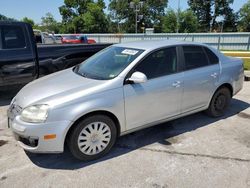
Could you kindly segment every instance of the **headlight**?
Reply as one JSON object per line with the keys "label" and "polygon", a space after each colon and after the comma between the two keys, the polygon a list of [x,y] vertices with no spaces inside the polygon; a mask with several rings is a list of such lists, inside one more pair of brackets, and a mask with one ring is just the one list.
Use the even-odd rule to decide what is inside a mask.
{"label": "headlight", "polygon": [[48,105],[34,105],[23,109],[21,113],[21,120],[26,121],[24,122],[37,123],[41,123],[45,121],[46,121],[48,115],[48,111],[49,107]]}

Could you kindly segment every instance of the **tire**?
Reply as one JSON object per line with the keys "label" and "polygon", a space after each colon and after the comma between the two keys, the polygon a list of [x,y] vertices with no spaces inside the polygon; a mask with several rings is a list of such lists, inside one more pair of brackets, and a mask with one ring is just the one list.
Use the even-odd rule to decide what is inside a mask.
{"label": "tire", "polygon": [[115,124],[112,119],[107,116],[103,115],[95,115],[88,117],[82,121],[77,124],[70,133],[69,138],[67,142],[69,149],[74,157],[80,160],[85,161],[89,161],[97,159],[103,156],[108,153],[113,146],[116,140],[117,136],[117,130]]}
{"label": "tire", "polygon": [[213,96],[208,109],[206,111],[207,114],[212,117],[220,117],[224,115],[230,103],[232,96],[231,98],[231,93],[229,89],[225,87],[222,87],[217,90]]}

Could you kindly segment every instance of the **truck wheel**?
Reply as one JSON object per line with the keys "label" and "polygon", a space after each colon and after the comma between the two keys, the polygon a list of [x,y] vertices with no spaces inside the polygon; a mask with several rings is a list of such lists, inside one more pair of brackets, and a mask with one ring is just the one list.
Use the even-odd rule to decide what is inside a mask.
{"label": "truck wheel", "polygon": [[207,114],[212,117],[220,117],[224,115],[226,110],[228,107],[230,103],[231,99],[231,94],[229,89],[225,87],[221,87],[223,88],[218,89],[215,93],[210,103],[209,107],[206,111]]}
{"label": "truck wheel", "polygon": [[89,117],[78,123],[70,133],[68,141],[68,146],[73,156],[80,160],[87,161],[98,159],[110,151],[116,140],[117,134],[117,130],[115,124],[112,119],[104,115],[95,115]]}

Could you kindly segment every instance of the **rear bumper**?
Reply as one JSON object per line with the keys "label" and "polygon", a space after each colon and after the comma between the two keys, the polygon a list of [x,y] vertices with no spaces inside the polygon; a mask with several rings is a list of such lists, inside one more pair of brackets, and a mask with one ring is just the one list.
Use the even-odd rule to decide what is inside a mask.
{"label": "rear bumper", "polygon": [[[30,152],[37,153],[60,153],[64,151],[64,143],[66,135],[70,126],[72,122],[70,121],[63,121],[48,123],[42,123],[36,124],[23,122],[18,116],[12,120],[10,119],[8,120],[9,126],[13,132],[16,140],[17,140],[20,146],[24,149]],[[46,139],[45,136],[48,135],[56,135],[51,139]]]}

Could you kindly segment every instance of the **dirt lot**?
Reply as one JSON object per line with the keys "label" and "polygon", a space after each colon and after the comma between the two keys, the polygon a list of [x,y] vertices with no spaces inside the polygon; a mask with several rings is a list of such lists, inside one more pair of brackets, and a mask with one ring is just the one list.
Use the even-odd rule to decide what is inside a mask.
{"label": "dirt lot", "polygon": [[151,187],[155,188],[178,187],[242,187],[250,187],[250,82],[245,82],[244,89],[233,100],[227,114],[223,118],[213,119],[208,117],[202,113],[195,114],[178,120],[173,121],[140,131],[120,138],[115,147],[109,155],[102,159],[97,161],[86,163],[77,161],[71,157],[70,153],[66,151],[62,154],[45,154],[41,155],[25,153],[17,144],[14,140],[11,133],[7,128],[6,110],[12,94],[1,92],[0,97],[0,187],[95,187]]}

